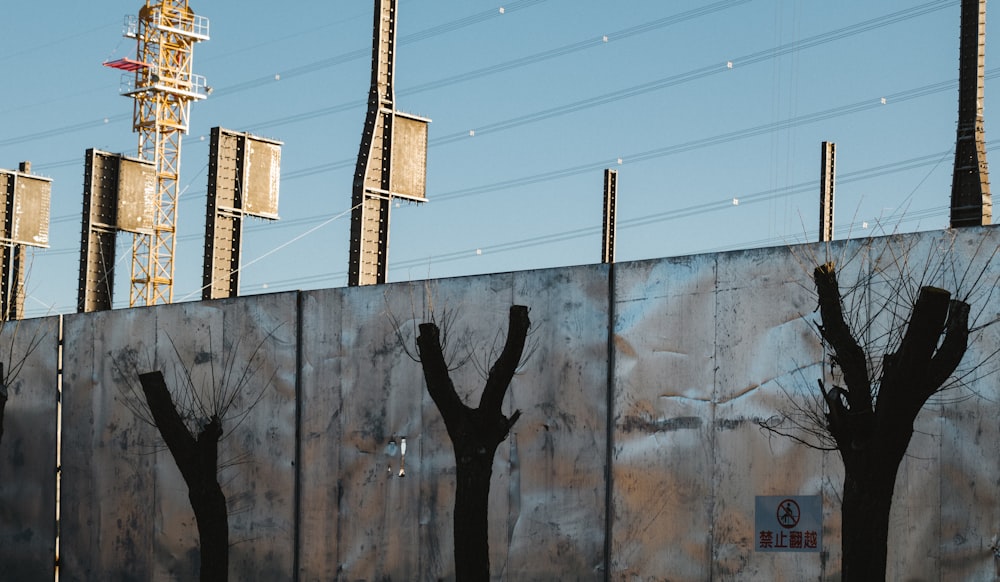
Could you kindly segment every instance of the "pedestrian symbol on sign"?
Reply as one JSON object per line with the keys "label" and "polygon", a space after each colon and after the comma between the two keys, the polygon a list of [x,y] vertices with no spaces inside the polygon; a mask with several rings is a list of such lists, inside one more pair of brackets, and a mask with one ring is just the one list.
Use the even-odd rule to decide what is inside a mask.
{"label": "pedestrian symbol on sign", "polygon": [[776,516],[779,524],[786,529],[794,528],[800,520],[801,512],[799,505],[792,499],[785,499],[779,503]]}

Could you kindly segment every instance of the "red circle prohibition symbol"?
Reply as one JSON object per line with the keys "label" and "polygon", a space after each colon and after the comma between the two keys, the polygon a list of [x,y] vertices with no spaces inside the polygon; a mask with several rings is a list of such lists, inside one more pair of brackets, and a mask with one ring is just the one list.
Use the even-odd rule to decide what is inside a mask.
{"label": "red circle prohibition symbol", "polygon": [[783,527],[787,529],[795,527],[800,522],[801,512],[798,503],[792,499],[785,499],[779,503],[776,512],[777,522]]}

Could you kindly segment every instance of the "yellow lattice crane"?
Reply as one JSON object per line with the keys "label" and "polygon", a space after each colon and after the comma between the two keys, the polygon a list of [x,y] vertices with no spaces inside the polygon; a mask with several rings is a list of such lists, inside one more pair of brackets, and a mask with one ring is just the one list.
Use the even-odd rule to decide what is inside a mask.
{"label": "yellow lattice crane", "polygon": [[138,15],[126,17],[125,36],[137,40],[136,59],[122,58],[104,65],[127,71],[123,79],[122,94],[134,98],[133,130],[138,133],[138,157],[154,162],[156,174],[155,198],[150,205],[152,212],[151,228],[134,234],[129,306],[172,303],[176,238],[176,209],[178,200],[182,135],[188,131],[191,102],[206,98],[209,91],[204,77],[192,73],[193,45],[209,39],[209,22],[207,18],[195,15],[185,0],[147,0]]}

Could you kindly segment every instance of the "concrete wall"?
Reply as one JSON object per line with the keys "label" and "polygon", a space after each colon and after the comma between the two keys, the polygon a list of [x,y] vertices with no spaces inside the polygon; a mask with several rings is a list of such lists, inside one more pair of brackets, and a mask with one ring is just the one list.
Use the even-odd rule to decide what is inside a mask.
{"label": "concrete wall", "polygon": [[[176,394],[207,396],[238,385],[239,392],[225,420],[220,477],[230,505],[232,580],[433,580],[453,578],[452,528],[455,468],[450,442],[413,356],[416,325],[432,315],[447,326],[449,354],[464,365],[451,372],[459,393],[476,403],[488,368],[503,340],[508,307],[516,302],[531,307],[530,355],[510,387],[504,411],[524,413],[495,457],[490,504],[491,566],[495,580],[839,580],[841,462],[837,456],[761,430],[759,423],[811,404],[818,378],[835,381],[816,332],[811,267],[836,258],[843,287],[863,276],[880,293],[904,271],[944,288],[969,291],[978,327],[1000,318],[999,266],[990,258],[1000,244],[996,229],[972,229],[957,234],[937,232],[882,239],[624,263],[275,295],[68,316],[63,319],[61,580],[195,580],[197,533],[183,481],[154,427],[147,422],[135,374],[159,368]],[[979,328],[960,372],[964,382],[932,400],[919,416],[909,455],[900,468],[890,542],[890,580],[993,580],[991,538],[1000,528],[997,494],[998,473],[997,325]],[[7,410],[7,429],[0,447],[0,564],[24,568],[24,579],[42,579],[54,556],[55,393],[59,318],[23,321],[15,339],[9,323],[0,340],[22,354],[29,330],[45,330],[46,346],[32,351]],[[822,553],[755,553],[754,498],[758,495],[823,495],[824,514]],[[885,323],[876,295],[853,294],[844,303],[875,316],[874,333]]]}

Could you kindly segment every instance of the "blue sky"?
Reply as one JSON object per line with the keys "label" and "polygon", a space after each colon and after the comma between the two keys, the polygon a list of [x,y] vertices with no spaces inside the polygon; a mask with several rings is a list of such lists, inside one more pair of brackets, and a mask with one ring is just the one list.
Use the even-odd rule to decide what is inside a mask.
{"label": "blue sky", "polygon": [[[399,0],[396,82],[398,109],[431,118],[427,205],[402,204],[392,210],[388,279],[399,281],[600,262],[603,167],[619,170],[617,260],[623,261],[801,242],[816,239],[821,140],[837,143],[836,237],[946,228],[957,108],[959,1],[669,0]],[[283,141],[280,222],[250,221],[244,235],[242,295],[346,285],[351,184],[370,80],[372,2],[218,0],[190,5],[211,21],[211,40],[195,46],[195,72],[205,76],[215,92],[194,106],[182,153],[175,301],[200,298],[209,130],[216,125]],[[5,8],[5,34],[0,36],[0,167],[14,169],[22,159],[53,180],[51,248],[32,250],[25,308],[29,317],[76,311],[84,151],[90,147],[135,155],[137,136],[131,130],[132,100],[118,94],[119,74],[100,63],[135,53],[135,41],[121,37],[124,15],[138,13],[142,1],[107,0],[96,3],[15,3]],[[127,307],[131,234],[119,235],[116,307]],[[993,42],[987,42],[986,137],[1000,139],[992,130]]]}

